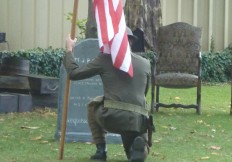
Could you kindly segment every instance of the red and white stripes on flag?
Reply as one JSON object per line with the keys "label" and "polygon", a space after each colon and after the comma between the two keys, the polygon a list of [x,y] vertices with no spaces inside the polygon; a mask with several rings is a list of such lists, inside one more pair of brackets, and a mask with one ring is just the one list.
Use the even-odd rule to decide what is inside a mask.
{"label": "red and white stripes on flag", "polygon": [[133,77],[133,70],[131,60],[131,53],[127,35],[126,30],[126,25],[124,13],[123,9],[122,0],[93,0],[95,15],[97,26],[98,36],[100,49],[103,53],[110,54],[111,54],[112,61],[114,66],[119,69],[126,72],[132,77]]}

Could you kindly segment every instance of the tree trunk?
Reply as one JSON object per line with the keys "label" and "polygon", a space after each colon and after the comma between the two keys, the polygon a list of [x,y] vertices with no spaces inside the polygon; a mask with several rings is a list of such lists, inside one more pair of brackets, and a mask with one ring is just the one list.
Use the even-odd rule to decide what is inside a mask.
{"label": "tree trunk", "polygon": [[[94,15],[93,7],[92,2],[92,0],[88,0],[88,17],[86,25],[86,30],[85,37],[88,38],[97,38],[97,32],[96,23]],[[123,6],[125,5],[126,0],[122,0]]]}
{"label": "tree trunk", "polygon": [[88,17],[86,25],[86,38],[97,38],[97,32],[96,23],[94,15],[93,7],[92,2],[92,0],[87,0],[89,1],[88,4]]}
{"label": "tree trunk", "polygon": [[144,31],[144,36],[146,48],[150,50],[156,50],[157,45],[156,42],[156,35],[158,28],[163,25],[162,24],[161,19],[162,19],[161,6],[160,0],[127,0],[124,9],[126,21],[128,26],[133,30],[137,28],[139,28]]}
{"label": "tree trunk", "polygon": [[[156,34],[159,27],[162,26],[161,19],[162,18],[161,11],[161,5],[160,0],[126,0],[126,4],[124,0],[123,0],[123,3],[125,3],[124,10],[127,26],[129,26],[133,31],[137,28],[139,28],[144,31],[144,36],[146,48],[150,50],[156,50]],[[97,32],[95,19],[93,15],[94,15],[92,5],[92,0],[89,0],[88,19],[86,25],[86,38],[97,38]]]}

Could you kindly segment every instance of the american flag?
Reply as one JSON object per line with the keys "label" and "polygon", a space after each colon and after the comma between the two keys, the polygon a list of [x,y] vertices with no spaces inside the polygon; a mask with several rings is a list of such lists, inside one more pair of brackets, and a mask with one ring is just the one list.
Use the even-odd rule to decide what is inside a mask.
{"label": "american flag", "polygon": [[110,54],[111,54],[112,61],[114,66],[119,69],[126,72],[132,77],[133,77],[133,70],[131,62],[131,53],[127,35],[126,30],[126,25],[124,13],[123,9],[122,0],[93,0],[95,15],[97,26],[98,36],[100,49],[103,53]]}

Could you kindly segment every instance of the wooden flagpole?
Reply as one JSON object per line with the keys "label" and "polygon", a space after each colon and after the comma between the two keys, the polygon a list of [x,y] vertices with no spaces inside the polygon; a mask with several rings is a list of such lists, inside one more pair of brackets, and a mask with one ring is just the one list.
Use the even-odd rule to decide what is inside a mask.
{"label": "wooden flagpole", "polygon": [[[65,89],[64,100],[63,112],[62,116],[62,120],[61,137],[60,149],[59,156],[59,160],[61,160],[63,159],[64,147],[65,140],[66,128],[67,117],[68,107],[68,102],[70,86],[70,81],[69,76],[67,76]],[[74,0],[73,13],[72,18],[71,35],[70,35],[72,39],[75,39],[76,27],[76,22],[78,7],[78,0]]]}

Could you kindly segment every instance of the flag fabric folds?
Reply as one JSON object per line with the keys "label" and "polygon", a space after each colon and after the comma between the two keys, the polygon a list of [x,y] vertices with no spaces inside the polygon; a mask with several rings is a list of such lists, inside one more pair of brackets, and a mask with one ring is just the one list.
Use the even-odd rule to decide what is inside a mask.
{"label": "flag fabric folds", "polygon": [[119,69],[126,72],[132,77],[133,77],[133,70],[131,60],[131,53],[127,35],[126,30],[126,25],[124,13],[123,9],[122,0],[93,0],[94,9],[97,26],[99,44],[101,52],[108,54],[111,54],[112,61],[114,66]]}

